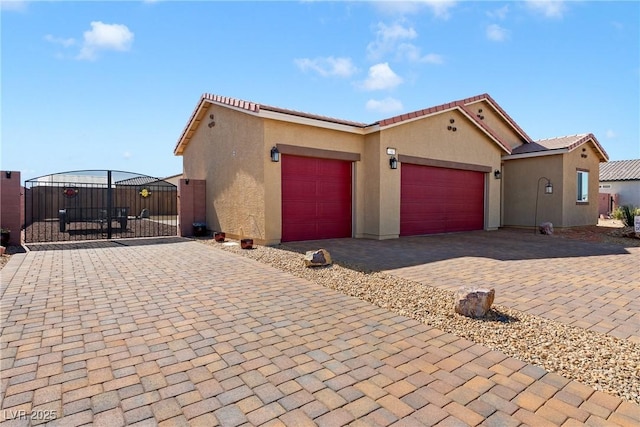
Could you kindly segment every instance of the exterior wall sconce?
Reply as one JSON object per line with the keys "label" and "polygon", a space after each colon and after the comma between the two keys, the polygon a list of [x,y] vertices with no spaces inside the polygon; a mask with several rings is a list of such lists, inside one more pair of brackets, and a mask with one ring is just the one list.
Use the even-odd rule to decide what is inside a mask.
{"label": "exterior wall sconce", "polygon": [[389,160],[390,169],[397,169],[398,165],[398,161],[396,157],[394,156],[393,158],[392,156]]}
{"label": "exterior wall sconce", "polygon": [[271,161],[274,162],[279,162],[280,158],[280,153],[276,146],[273,146],[270,152]]}
{"label": "exterior wall sconce", "polygon": [[12,171],[5,171],[5,175],[7,179],[11,179],[12,173]]}
{"label": "exterior wall sconce", "polygon": [[501,171],[496,169],[494,172],[494,178],[499,180],[500,178],[501,180]]}

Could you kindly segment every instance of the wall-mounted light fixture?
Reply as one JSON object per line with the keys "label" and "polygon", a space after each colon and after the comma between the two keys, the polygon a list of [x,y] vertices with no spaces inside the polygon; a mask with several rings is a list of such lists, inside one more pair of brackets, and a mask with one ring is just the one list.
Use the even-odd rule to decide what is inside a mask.
{"label": "wall-mounted light fixture", "polygon": [[276,146],[274,146],[270,151],[271,162],[279,162],[280,158],[280,153]]}
{"label": "wall-mounted light fixture", "polygon": [[500,178],[501,180],[501,171],[497,169],[494,172],[494,178],[499,180]]}
{"label": "wall-mounted light fixture", "polygon": [[390,169],[397,169],[398,165],[398,161],[396,157],[397,153],[397,152],[396,148],[391,147],[387,147],[386,152],[387,155],[391,156],[389,159],[389,163]]}
{"label": "wall-mounted light fixture", "polygon": [[189,185],[190,180],[191,179],[187,178],[185,180],[185,185]]}
{"label": "wall-mounted light fixture", "polygon": [[5,175],[7,179],[11,179],[12,173],[12,171],[5,171]]}
{"label": "wall-mounted light fixture", "polygon": [[390,169],[397,169],[398,165],[398,161],[396,157],[394,156],[393,158],[392,156],[389,160]]}

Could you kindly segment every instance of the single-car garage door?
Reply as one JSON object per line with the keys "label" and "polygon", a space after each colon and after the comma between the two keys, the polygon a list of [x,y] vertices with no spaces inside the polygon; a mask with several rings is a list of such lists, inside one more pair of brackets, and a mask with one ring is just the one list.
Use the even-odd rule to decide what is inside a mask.
{"label": "single-car garage door", "polygon": [[462,231],[479,230],[484,228],[484,173],[475,171],[444,168],[403,163],[401,167],[401,197],[400,236],[418,235]]}
{"label": "single-car garage door", "polygon": [[281,168],[282,180],[282,241],[293,241],[352,237],[352,166],[350,161],[283,155]]}

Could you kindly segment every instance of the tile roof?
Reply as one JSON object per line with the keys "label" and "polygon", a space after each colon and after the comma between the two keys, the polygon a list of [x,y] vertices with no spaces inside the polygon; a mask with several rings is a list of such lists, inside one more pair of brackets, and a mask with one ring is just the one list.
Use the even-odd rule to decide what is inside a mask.
{"label": "tile roof", "polygon": [[636,180],[640,180],[640,159],[636,159],[632,160],[626,160],[605,162],[600,164],[599,175],[599,180],[602,181]]}
{"label": "tile roof", "polygon": [[534,153],[547,153],[556,150],[566,150],[570,151],[587,142],[592,141],[597,151],[599,151],[603,159],[608,159],[608,156],[593,134],[590,133],[586,134],[581,134],[545,139],[536,141],[516,147],[512,152],[512,155]]}
{"label": "tile roof", "polygon": [[166,181],[160,179],[147,176],[139,176],[135,177],[121,180],[115,182],[116,185],[120,185],[141,186],[145,185],[166,186],[174,186]]}
{"label": "tile roof", "polygon": [[251,113],[258,114],[262,111],[269,111],[299,117],[317,120],[364,129],[376,126],[384,127],[410,119],[446,111],[453,109],[458,109],[493,139],[507,152],[511,152],[508,145],[487,125],[470,110],[469,105],[476,102],[487,101],[521,136],[526,141],[530,143],[531,139],[499,105],[487,93],[456,101],[400,115],[369,124],[345,120],[267,105],[213,94],[205,93],[192,113],[175,147],[174,152],[179,154],[193,134],[203,117],[204,107],[206,103],[216,103],[244,110]]}
{"label": "tile roof", "polygon": [[521,136],[527,143],[533,141],[502,108],[493,99],[488,93],[482,94],[456,101],[435,106],[385,119],[379,122],[380,126],[384,126],[413,118],[427,115],[456,108],[464,110],[471,119],[476,122],[484,128],[489,130],[493,133],[481,120],[478,120],[476,115],[468,108],[469,104],[481,101],[487,101]]}

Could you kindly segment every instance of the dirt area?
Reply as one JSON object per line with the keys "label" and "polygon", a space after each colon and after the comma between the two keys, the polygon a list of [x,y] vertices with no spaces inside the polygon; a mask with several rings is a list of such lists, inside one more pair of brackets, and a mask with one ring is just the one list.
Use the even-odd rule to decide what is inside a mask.
{"label": "dirt area", "polygon": [[558,229],[554,230],[554,235],[563,238],[575,239],[584,241],[605,243],[618,245],[626,247],[640,247],[640,238],[635,237],[632,227],[624,227],[621,221],[610,219],[600,219],[598,225],[574,227],[565,229]]}

